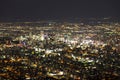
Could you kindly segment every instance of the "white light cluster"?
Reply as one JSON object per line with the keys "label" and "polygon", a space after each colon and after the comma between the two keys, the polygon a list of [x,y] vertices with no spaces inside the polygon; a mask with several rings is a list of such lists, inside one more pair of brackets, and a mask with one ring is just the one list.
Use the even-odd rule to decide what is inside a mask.
{"label": "white light cluster", "polygon": [[83,40],[81,44],[79,45],[88,44],[93,44],[95,42],[92,40]]}

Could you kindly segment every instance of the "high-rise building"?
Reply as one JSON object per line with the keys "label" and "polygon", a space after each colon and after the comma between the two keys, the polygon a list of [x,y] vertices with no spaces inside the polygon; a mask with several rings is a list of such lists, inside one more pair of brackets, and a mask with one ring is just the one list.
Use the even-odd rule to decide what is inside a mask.
{"label": "high-rise building", "polygon": [[44,41],[44,31],[41,31],[40,36],[40,40],[43,41]]}

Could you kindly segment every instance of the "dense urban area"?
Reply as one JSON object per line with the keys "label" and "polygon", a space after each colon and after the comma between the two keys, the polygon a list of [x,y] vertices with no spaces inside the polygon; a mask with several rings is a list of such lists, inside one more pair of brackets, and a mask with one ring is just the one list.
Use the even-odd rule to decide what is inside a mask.
{"label": "dense urban area", "polygon": [[40,21],[38,22],[10,22],[12,23],[2,22],[0,24],[0,80],[53,80],[57,79],[68,80],[119,80],[120,78],[120,23],[118,22],[104,22],[99,21],[87,23],[83,22],[66,22],[44,21]]}

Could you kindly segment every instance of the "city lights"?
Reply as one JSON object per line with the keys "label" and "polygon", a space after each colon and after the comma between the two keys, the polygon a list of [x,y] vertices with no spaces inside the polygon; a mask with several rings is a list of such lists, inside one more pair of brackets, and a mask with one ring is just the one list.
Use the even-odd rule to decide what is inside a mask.
{"label": "city lights", "polygon": [[90,24],[78,22],[79,23],[70,22],[64,23],[54,22],[54,24],[48,21],[44,22],[40,22],[34,23],[36,22],[18,23],[0,23],[0,55],[1,53],[0,60],[0,79],[3,80],[13,80],[11,79],[20,80],[44,80],[49,79],[56,80],[54,79],[80,80],[99,79],[108,80],[106,79],[114,80],[118,79],[120,74],[120,63],[119,65],[120,57],[119,53],[120,51],[120,33],[119,35],[120,27],[120,23],[108,23],[101,22],[97,24],[92,25]]}

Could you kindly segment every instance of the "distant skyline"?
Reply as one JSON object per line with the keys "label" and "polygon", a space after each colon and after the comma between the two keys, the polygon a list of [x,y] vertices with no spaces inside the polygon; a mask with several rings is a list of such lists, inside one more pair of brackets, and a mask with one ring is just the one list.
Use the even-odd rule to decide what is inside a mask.
{"label": "distant skyline", "polygon": [[11,20],[15,20],[20,19],[20,20],[39,19],[43,20],[52,19],[57,19],[74,18],[79,18],[84,17],[82,18],[95,17],[120,17],[120,4],[119,6],[120,1],[118,0],[86,0],[1,0],[0,3],[0,21]]}

